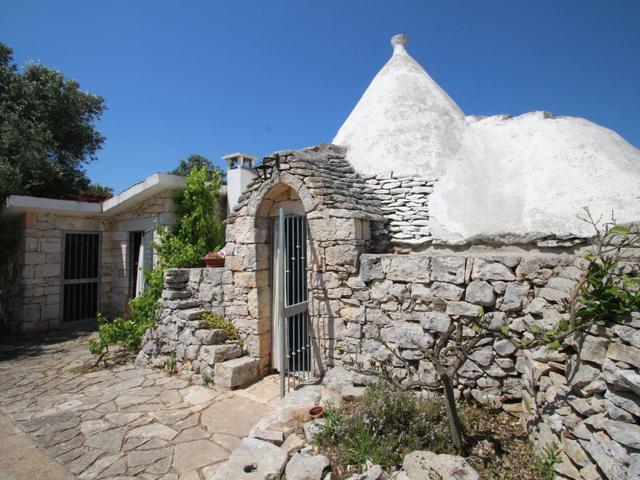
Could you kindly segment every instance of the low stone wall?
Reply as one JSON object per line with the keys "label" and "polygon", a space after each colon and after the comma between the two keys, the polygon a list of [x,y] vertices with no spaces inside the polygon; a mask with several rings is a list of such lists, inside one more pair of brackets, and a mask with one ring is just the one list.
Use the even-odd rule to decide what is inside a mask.
{"label": "low stone wall", "polygon": [[[463,322],[463,336],[472,337],[476,335],[471,325],[479,321],[498,333],[505,324],[513,336],[520,337],[533,325],[550,326],[567,317],[563,303],[580,277],[580,260],[565,254],[538,254],[512,255],[484,256],[464,255],[446,256],[427,254],[399,255],[362,255],[359,273],[346,279],[343,285],[336,285],[336,291],[347,286],[353,294],[342,300],[335,321],[335,360],[350,369],[362,372],[374,369],[377,361],[392,361],[395,376],[400,382],[435,386],[437,382],[433,365],[426,359],[418,347],[430,349],[452,322]],[[522,354],[509,339],[497,335],[480,341],[481,346],[460,369],[457,388],[460,395],[499,408],[505,401],[519,404],[522,394],[521,376],[524,371]],[[407,363],[400,361],[389,352],[390,347]],[[361,374],[359,382],[366,383],[367,377]],[[328,297],[336,295],[328,291]]]}
{"label": "low stone wall", "polygon": [[573,340],[574,352],[559,352],[542,349],[525,353],[524,365],[524,403],[527,416],[527,428],[538,449],[554,443],[560,445],[562,462],[556,468],[560,478],[630,480],[640,478],[640,428],[638,424],[640,417],[640,313],[634,313],[631,318],[621,319],[607,328],[600,327],[579,335]]}
{"label": "low stone wall", "polygon": [[245,385],[258,379],[258,359],[246,357],[247,351],[245,341],[228,341],[228,334],[224,330],[212,328],[202,317],[205,312],[213,312],[225,317],[225,308],[223,295],[225,270],[221,268],[209,268],[205,269],[170,269],[165,274],[164,287],[156,320],[156,326],[145,333],[142,342],[142,348],[135,362],[140,366],[151,365],[155,367],[164,367],[170,359],[175,360],[175,367],[180,370],[185,370],[204,375],[223,388],[233,388]]}

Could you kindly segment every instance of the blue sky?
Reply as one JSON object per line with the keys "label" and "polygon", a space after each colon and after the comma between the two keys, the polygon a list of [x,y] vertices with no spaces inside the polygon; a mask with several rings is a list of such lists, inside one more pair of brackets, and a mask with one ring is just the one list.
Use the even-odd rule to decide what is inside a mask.
{"label": "blue sky", "polygon": [[389,39],[396,32],[410,35],[408,50],[468,114],[522,113],[537,110],[584,117],[616,131],[638,148],[640,142],[640,2],[633,0],[606,1],[576,0],[523,1],[503,0],[402,1],[348,0],[165,1],[157,0],[111,1],[3,0],[0,10],[0,40],[12,47],[17,63],[36,60],[79,80],[82,88],[105,97],[108,108],[97,128],[108,138],[96,161],[87,170],[94,180],[121,190],[156,171],[168,171],[190,153],[199,153],[217,161],[222,155],[239,150],[263,156],[277,150],[330,142],[369,83],[391,54]]}

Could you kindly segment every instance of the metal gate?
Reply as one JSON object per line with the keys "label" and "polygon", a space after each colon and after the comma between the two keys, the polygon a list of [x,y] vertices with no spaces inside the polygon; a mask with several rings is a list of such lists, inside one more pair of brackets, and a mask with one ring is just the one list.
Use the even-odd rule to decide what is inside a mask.
{"label": "metal gate", "polygon": [[272,223],[273,261],[273,281],[272,286],[274,306],[274,335],[278,338],[273,353],[278,356],[274,363],[280,374],[280,391],[281,397],[302,382],[307,382],[312,379],[315,371],[315,364],[311,343],[308,308],[307,269],[306,252],[307,228],[304,216],[285,213],[284,209],[280,209],[278,219]]}
{"label": "metal gate", "polygon": [[95,319],[98,311],[99,299],[100,256],[101,238],[99,233],[91,232],[69,232],[63,234],[61,289],[62,291],[61,314],[62,322]]}

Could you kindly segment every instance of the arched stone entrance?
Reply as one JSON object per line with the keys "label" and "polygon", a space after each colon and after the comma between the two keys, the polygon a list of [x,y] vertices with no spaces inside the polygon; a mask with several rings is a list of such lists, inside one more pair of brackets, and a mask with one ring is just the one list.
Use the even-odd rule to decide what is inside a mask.
{"label": "arched stone entrance", "polygon": [[[354,192],[365,192],[364,183],[333,146],[324,146],[314,150],[281,153],[279,157],[280,170],[266,180],[257,180],[249,186],[229,219],[227,228],[225,297],[232,300],[225,310],[226,317],[239,327],[247,337],[246,345],[250,355],[259,359],[260,374],[266,374],[271,367],[272,335],[272,304],[270,267],[269,230],[270,219],[277,215],[281,206],[290,212],[305,215],[308,227],[307,250],[307,283],[309,291],[309,312],[312,348],[318,361],[318,368],[321,372],[331,363],[336,342],[344,338],[345,324],[340,318],[340,310],[343,306],[342,298],[349,295],[349,289],[345,283],[350,273],[356,272],[358,259],[370,237],[369,221],[383,219],[375,211],[364,193],[359,197]],[[344,193],[351,196],[345,200]]]}

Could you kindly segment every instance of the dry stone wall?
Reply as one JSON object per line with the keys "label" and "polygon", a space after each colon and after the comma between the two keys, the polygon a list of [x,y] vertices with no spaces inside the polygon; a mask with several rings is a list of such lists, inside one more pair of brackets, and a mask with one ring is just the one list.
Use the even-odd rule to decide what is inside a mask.
{"label": "dry stone wall", "polygon": [[560,445],[562,463],[556,466],[558,478],[585,479],[634,480],[640,478],[640,351],[640,313],[635,313],[627,318],[620,318],[606,327],[598,327],[577,336],[572,341],[574,348],[571,352],[560,352],[543,349],[524,353],[524,403],[527,416],[527,427],[538,450],[553,444]]}
{"label": "dry stone wall", "polygon": [[330,314],[321,305],[318,295],[323,295],[324,287],[316,282],[319,272],[339,272],[344,275],[355,274],[359,255],[371,247],[370,223],[385,221],[379,209],[379,201],[344,158],[344,150],[335,146],[326,145],[300,151],[287,151],[274,154],[280,166],[268,180],[257,179],[248,186],[228,220],[225,251],[230,281],[223,294],[230,300],[224,314],[247,334],[248,352],[260,360],[260,372],[266,372],[270,365],[271,341],[271,308],[269,246],[269,218],[276,215],[279,205],[306,216],[308,228],[307,249],[308,280],[310,301],[310,316],[315,323],[328,325]]}
{"label": "dry stone wall", "polygon": [[[369,379],[363,372],[375,371],[377,361],[390,362],[395,366],[393,373],[399,382],[436,386],[437,380],[433,366],[421,353],[421,349],[430,349],[452,322],[462,322],[464,337],[477,335],[471,327],[475,321],[496,332],[495,338],[485,339],[460,370],[457,388],[460,395],[498,408],[504,403],[519,404],[522,394],[521,376],[524,371],[522,354],[511,341],[499,333],[505,324],[513,336],[520,337],[535,324],[549,326],[568,316],[562,303],[580,276],[579,262],[568,255],[540,254],[521,256],[491,256],[414,254],[410,255],[372,255],[361,255],[359,273],[334,283],[335,287],[326,293],[329,298],[339,296],[347,287],[353,294],[336,302],[334,323],[335,341],[332,354],[336,361],[361,374],[355,378],[365,384]],[[410,367],[390,353],[390,349],[407,362]]]}
{"label": "dry stone wall", "polygon": [[389,173],[375,176],[365,177],[365,183],[372,191],[380,201],[380,209],[385,218],[385,222],[377,222],[372,227],[372,233],[379,246],[388,244],[417,247],[427,244],[431,241],[431,235],[428,230],[429,218],[428,199],[434,188],[435,180],[421,177]]}
{"label": "dry stone wall", "polygon": [[137,365],[142,366],[149,365],[161,368],[167,366],[171,362],[175,368],[184,371],[191,371],[210,379],[223,388],[235,388],[255,381],[258,376],[258,360],[246,356],[247,350],[244,341],[230,340],[226,331],[212,326],[203,317],[204,312],[213,312],[224,317],[227,308],[232,308],[234,303],[226,301],[224,291],[230,277],[223,268],[207,268],[205,269],[170,269],[165,274],[162,296],[159,302],[160,307],[156,317],[156,326],[145,333],[142,342],[142,348],[136,360]]}

